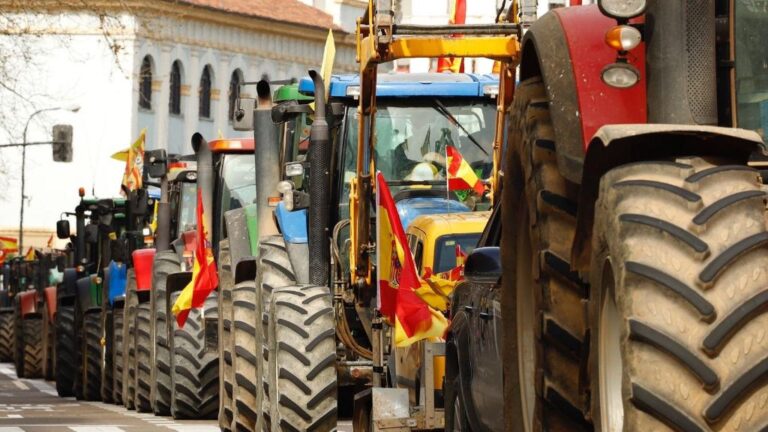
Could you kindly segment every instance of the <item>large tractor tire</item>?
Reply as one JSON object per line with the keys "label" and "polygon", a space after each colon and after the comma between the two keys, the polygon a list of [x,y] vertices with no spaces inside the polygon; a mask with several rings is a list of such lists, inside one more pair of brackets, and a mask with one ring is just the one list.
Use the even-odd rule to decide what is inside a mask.
{"label": "large tractor tire", "polygon": [[14,338],[14,350],[13,357],[14,367],[18,378],[24,378],[24,349],[25,347],[23,327],[23,321],[21,315],[20,307],[17,302],[13,315],[14,317],[14,332],[13,330]]}
{"label": "large tractor tire", "polygon": [[235,373],[233,393],[234,403],[234,429],[238,431],[249,431],[258,430],[257,425],[259,417],[257,408],[257,386],[260,382],[260,377],[257,373],[258,355],[259,351],[256,341],[256,326],[260,324],[255,313],[256,303],[256,283],[253,279],[238,283],[234,288],[232,294],[232,336],[233,368]]}
{"label": "large tractor tire", "polygon": [[74,306],[62,306],[60,303],[57,307],[57,312],[55,316],[56,336],[55,358],[56,368],[56,386],[57,392],[60,397],[68,397],[73,396],[74,378],[79,368],[75,362],[75,347],[74,334],[75,316]]}
{"label": "large tractor tire", "polygon": [[180,270],[180,262],[176,252],[170,250],[156,253],[153,269],[153,283],[150,297],[152,320],[153,361],[151,363],[152,370],[151,391],[150,395],[153,412],[157,415],[170,416],[171,392],[171,355],[169,347],[169,322],[167,312],[166,296],[167,276]]}
{"label": "large tractor tire", "polygon": [[598,430],[756,431],[766,429],[768,410],[763,409],[768,397],[768,340],[765,336],[768,321],[768,228],[766,224],[766,197],[758,172],[745,166],[717,164],[697,158],[681,158],[673,162],[651,162],[626,165],[609,171],[602,179],[595,214],[595,231],[591,264],[590,333],[593,339],[590,368],[593,418]]}
{"label": "large tractor tire", "polygon": [[586,370],[587,348],[585,343],[587,286],[571,268],[569,260],[575,231],[577,186],[568,182],[558,171],[555,150],[555,138],[545,86],[539,77],[522,81],[516,91],[508,133],[509,138],[504,176],[502,207],[503,220],[512,222],[502,224],[501,254],[503,263],[502,314],[516,319],[505,320],[505,336],[503,348],[507,430],[540,430],[573,431],[590,430],[591,426],[582,413],[589,411],[583,393],[582,371]]}
{"label": "large tractor tire", "polygon": [[234,377],[232,351],[232,311],[234,276],[232,272],[229,239],[220,241],[218,265],[219,271],[218,329],[219,345],[219,351],[220,397],[218,417],[219,428],[223,431],[230,431],[233,427],[233,389]]}
{"label": "large tractor tire", "polygon": [[88,313],[83,316],[83,350],[84,354],[82,367],[83,375],[83,399],[90,401],[96,401],[101,399],[101,364],[102,354],[101,339],[102,335],[101,326],[101,313]]}
{"label": "large tractor tire", "polygon": [[270,361],[269,324],[271,297],[274,290],[281,287],[293,286],[297,283],[295,274],[287,250],[284,239],[279,235],[262,238],[259,242],[259,255],[257,269],[257,291],[255,315],[257,320],[256,335],[257,356],[261,355],[262,359],[256,363],[257,369],[257,376],[261,377],[255,388],[257,401],[255,406],[261,410],[263,427],[271,431],[270,407],[271,403],[270,394],[267,390],[269,386],[270,374],[268,369],[262,367]]}
{"label": "large tractor tire", "polygon": [[123,338],[124,316],[125,308],[119,307],[112,310],[112,320],[113,350],[113,371],[112,375],[113,379],[113,395],[112,400],[114,404],[122,405],[124,396],[123,391],[124,367],[124,343]]}
{"label": "large tractor tire", "polygon": [[[175,319],[172,323],[172,335],[171,346],[173,355],[171,374],[173,386],[171,405],[171,414],[174,419],[213,419],[217,418],[219,403],[218,347],[212,345],[206,336],[206,324],[203,317],[216,318],[217,310],[217,296],[214,291],[206,300],[202,309],[191,309],[184,327],[179,327]],[[174,292],[171,297],[171,305],[175,302],[181,292]]]}
{"label": "large tractor tire", "polygon": [[51,381],[55,379],[55,340],[55,325],[49,318],[48,310],[49,306],[47,302],[43,306],[43,330],[42,371],[43,379]]}
{"label": "large tractor tire", "polygon": [[335,319],[330,288],[307,285],[277,288],[273,293],[270,309],[269,334],[270,353],[269,366],[270,377],[269,388],[271,404],[270,409],[270,419],[273,431],[321,430],[330,431],[337,426],[337,389]]}
{"label": "large tractor tire", "polygon": [[106,310],[102,313],[102,327],[104,330],[104,345],[101,351],[102,355],[101,382],[101,400],[106,403],[110,403],[114,402],[114,339],[115,341],[113,318],[113,312],[108,302],[105,306]]}
{"label": "large tractor tire", "polygon": [[13,309],[5,310],[0,311],[0,362],[9,362],[13,361],[14,337],[14,318]]}
{"label": "large tractor tire", "polygon": [[151,390],[151,337],[150,332],[151,324],[151,316],[150,303],[146,302],[138,305],[135,326],[136,372],[135,392],[136,396],[135,401],[135,407],[138,412],[151,412],[152,408],[150,396]]}
{"label": "large tractor tire", "polygon": [[43,321],[41,317],[31,317],[22,320],[21,324],[23,336],[23,356],[22,365],[24,378],[42,378],[42,337]]}
{"label": "large tractor tire", "polygon": [[135,385],[136,379],[136,361],[135,328],[136,316],[138,304],[138,299],[136,291],[136,277],[133,269],[127,270],[123,327],[122,331],[123,335],[123,368],[122,387],[123,405],[130,410],[134,410],[136,393]]}

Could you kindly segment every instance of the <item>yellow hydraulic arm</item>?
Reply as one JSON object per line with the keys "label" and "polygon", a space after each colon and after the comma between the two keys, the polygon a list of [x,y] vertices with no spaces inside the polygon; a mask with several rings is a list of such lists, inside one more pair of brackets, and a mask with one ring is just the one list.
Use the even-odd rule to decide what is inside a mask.
{"label": "yellow hydraulic arm", "polygon": [[[493,157],[492,187],[494,191],[498,180],[506,111],[510,105],[514,91],[515,68],[518,62],[520,29],[515,17],[516,1],[510,6],[506,22],[494,24],[481,24],[430,26],[395,24],[393,0],[370,0],[366,14],[357,21],[357,60],[360,66],[360,91],[358,111],[358,140],[356,178],[352,180],[350,198],[350,230],[351,244],[350,263],[355,275],[353,282],[366,282],[371,285],[371,265],[368,258],[371,247],[369,201],[373,191],[374,162],[372,157],[366,166],[366,155],[374,155],[377,70],[379,64],[407,58],[464,57],[480,57],[493,59],[501,62],[500,79]],[[454,37],[457,33],[463,37]]]}

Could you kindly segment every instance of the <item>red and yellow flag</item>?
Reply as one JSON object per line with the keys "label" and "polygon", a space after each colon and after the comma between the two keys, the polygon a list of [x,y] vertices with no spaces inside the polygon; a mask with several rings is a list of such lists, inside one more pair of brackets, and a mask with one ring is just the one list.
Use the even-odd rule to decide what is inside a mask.
{"label": "red and yellow flag", "polygon": [[447,146],[447,163],[448,187],[450,191],[472,189],[479,195],[483,195],[485,187],[469,164],[455,147],[451,146]]}
{"label": "red and yellow flag", "polygon": [[397,347],[404,347],[424,339],[443,337],[449,322],[441,312],[432,308],[417,294],[417,290],[425,283],[418,275],[412,254],[409,248],[396,206],[383,175],[379,172],[377,176],[378,224],[377,228],[378,292],[378,305],[381,312],[395,329],[395,342]]}
{"label": "red and yellow flag", "polygon": [[204,210],[201,189],[198,189],[197,204],[197,229],[192,278],[188,285],[182,290],[172,308],[172,312],[176,317],[179,326],[183,327],[191,309],[202,307],[207,297],[218,285],[218,275],[210,243],[206,238],[206,228],[204,222]]}
{"label": "red and yellow flag", "polygon": [[[439,57],[437,65],[437,71],[441,73],[443,72],[462,73],[464,72],[464,65],[463,58],[443,57]],[[465,24],[466,20],[466,0],[450,0],[450,13],[449,24]],[[458,35],[454,35],[454,37],[461,37]]]}
{"label": "red and yellow flag", "polygon": [[122,181],[122,188],[123,192],[132,191],[142,188],[142,182],[144,159],[146,133],[146,129],[142,129],[139,138],[128,148],[125,169]]}
{"label": "red and yellow flag", "polygon": [[18,252],[18,242],[16,238],[13,238],[0,236],[0,265],[4,262],[6,258],[8,258]]}
{"label": "red and yellow flag", "polygon": [[24,261],[33,261],[36,259],[36,255],[35,251],[33,247],[30,247],[24,257]]}

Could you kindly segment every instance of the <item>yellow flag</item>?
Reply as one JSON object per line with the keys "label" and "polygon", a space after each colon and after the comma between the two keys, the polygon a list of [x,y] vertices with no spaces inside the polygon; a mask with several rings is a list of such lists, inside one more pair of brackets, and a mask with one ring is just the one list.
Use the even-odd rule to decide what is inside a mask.
{"label": "yellow flag", "polygon": [[321,70],[321,75],[323,78],[325,86],[325,92],[326,102],[328,102],[331,77],[335,60],[336,50],[334,36],[332,30],[329,29],[325,45]]}
{"label": "yellow flag", "polygon": [[128,191],[136,190],[142,188],[143,164],[146,134],[146,129],[142,129],[140,135],[136,141],[129,147],[127,156],[125,169],[122,182],[122,186]]}

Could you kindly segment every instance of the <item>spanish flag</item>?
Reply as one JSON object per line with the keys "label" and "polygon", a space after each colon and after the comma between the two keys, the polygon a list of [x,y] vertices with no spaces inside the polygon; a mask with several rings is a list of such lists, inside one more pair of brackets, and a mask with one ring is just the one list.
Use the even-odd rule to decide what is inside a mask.
{"label": "spanish flag", "polygon": [[483,195],[485,187],[469,164],[455,147],[451,146],[446,146],[447,156],[448,189],[451,191],[472,189],[479,195]]}
{"label": "spanish flag", "polygon": [[[460,73],[464,73],[464,65],[463,58],[442,57],[438,59],[437,67],[437,71],[441,73],[443,72]],[[465,24],[466,20],[466,0],[450,0],[450,13],[449,24]],[[459,35],[454,35],[454,37],[459,37]]]}
{"label": "spanish flag", "polygon": [[24,260],[25,261],[34,261],[36,258],[36,254],[34,248],[30,247],[25,255]]}
{"label": "spanish flag", "polygon": [[124,193],[142,188],[142,182],[146,134],[146,129],[142,129],[139,137],[127,150],[126,164],[121,186]]}
{"label": "spanish flag", "polygon": [[378,304],[379,309],[393,327],[396,347],[405,347],[421,340],[432,338],[441,338],[448,326],[448,321],[441,312],[429,306],[416,292],[425,284],[419,276],[393,199],[382,173],[378,172],[376,177],[377,185],[377,216]]}
{"label": "spanish flag", "polygon": [[175,316],[179,326],[183,327],[191,309],[202,307],[207,297],[218,285],[218,275],[210,242],[206,240],[206,232],[203,203],[201,189],[198,188],[197,201],[197,229],[192,278],[189,284],[183,289],[172,308],[172,312]]}
{"label": "spanish flag", "polygon": [[0,265],[4,262],[6,258],[13,256],[14,254],[18,252],[18,243],[17,239],[13,238],[0,236]]}

